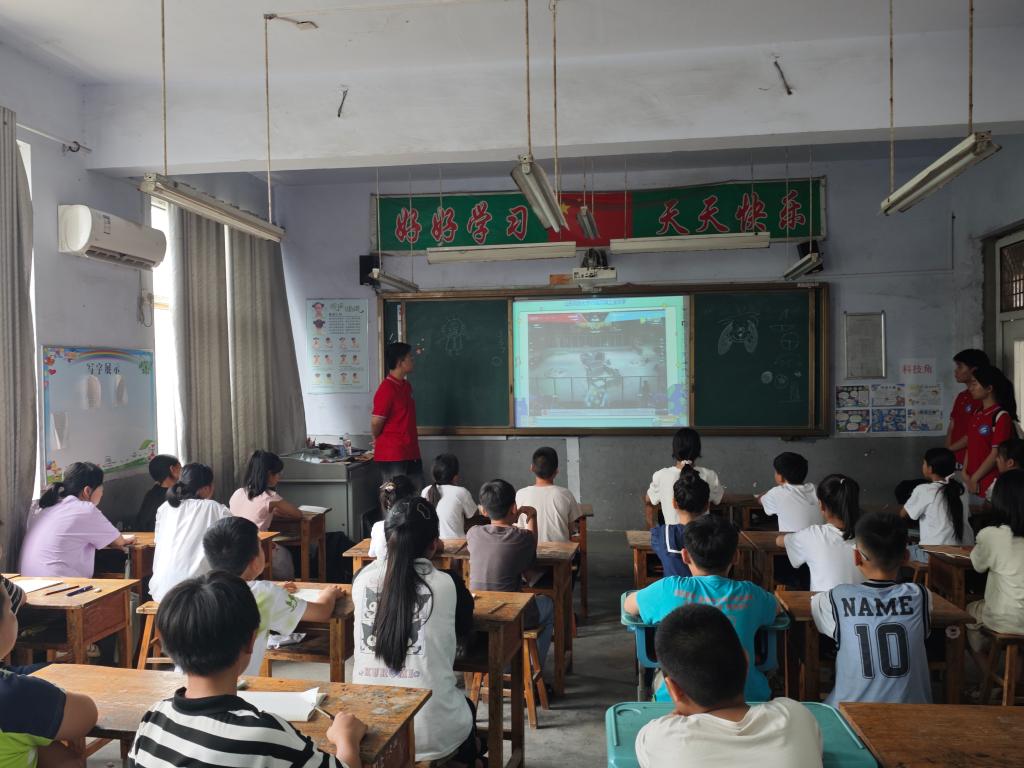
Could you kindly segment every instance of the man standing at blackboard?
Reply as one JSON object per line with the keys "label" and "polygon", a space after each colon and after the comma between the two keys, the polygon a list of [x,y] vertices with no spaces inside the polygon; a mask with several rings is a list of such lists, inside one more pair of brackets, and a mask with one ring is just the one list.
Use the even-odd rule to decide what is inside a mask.
{"label": "man standing at blackboard", "polygon": [[407,378],[414,369],[415,361],[410,345],[400,342],[387,344],[384,353],[385,365],[389,373],[380,384],[374,396],[371,420],[371,432],[375,439],[374,457],[384,482],[398,475],[407,475],[421,488],[423,483],[422,464],[418,441],[415,404],[412,393],[412,388]]}

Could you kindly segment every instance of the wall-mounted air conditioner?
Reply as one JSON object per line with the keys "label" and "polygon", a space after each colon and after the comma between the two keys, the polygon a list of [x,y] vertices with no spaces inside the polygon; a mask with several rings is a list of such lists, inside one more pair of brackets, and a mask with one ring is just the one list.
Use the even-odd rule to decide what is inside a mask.
{"label": "wall-mounted air conditioner", "polygon": [[159,265],[165,257],[166,239],[162,232],[83,205],[60,205],[58,210],[59,228],[59,252],[118,263],[133,267],[150,269]]}

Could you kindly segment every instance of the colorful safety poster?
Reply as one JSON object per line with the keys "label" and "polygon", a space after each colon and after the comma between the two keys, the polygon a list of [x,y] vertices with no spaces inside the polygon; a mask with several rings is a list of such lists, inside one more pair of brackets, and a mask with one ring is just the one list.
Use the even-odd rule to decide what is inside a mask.
{"label": "colorful safety poster", "polygon": [[369,363],[367,344],[368,328],[368,301],[364,299],[309,299],[307,303],[306,321],[307,325],[307,363],[309,374],[306,392],[311,394],[368,393]]}
{"label": "colorful safety poster", "polygon": [[873,408],[871,412],[871,433],[902,433],[907,431],[907,413],[905,408]]}
{"label": "colorful safety poster", "polygon": [[864,408],[855,408],[857,409],[837,410],[835,416],[836,434],[848,435],[853,434],[865,434],[869,432],[871,425],[871,413],[870,409]]}
{"label": "colorful safety poster", "polygon": [[940,434],[946,432],[945,411],[941,408],[907,408],[907,432]]}
{"label": "colorful safety poster", "polygon": [[836,387],[836,409],[859,408],[868,408],[870,405],[870,391],[867,385],[841,385]]}
{"label": "colorful safety poster", "polygon": [[903,384],[892,384],[882,383],[882,384],[871,384],[871,408],[880,408],[905,407],[905,389]]}
{"label": "colorful safety poster", "polygon": [[43,419],[45,473],[47,483],[61,479],[65,466],[76,461],[87,460],[96,463],[108,474],[144,469],[157,452],[156,400],[152,351],[93,347],[77,347],[48,345],[42,347]]}
{"label": "colorful safety poster", "polygon": [[942,385],[938,384],[925,384],[911,383],[906,385],[906,403],[908,407],[924,407],[941,408],[942,404]]}

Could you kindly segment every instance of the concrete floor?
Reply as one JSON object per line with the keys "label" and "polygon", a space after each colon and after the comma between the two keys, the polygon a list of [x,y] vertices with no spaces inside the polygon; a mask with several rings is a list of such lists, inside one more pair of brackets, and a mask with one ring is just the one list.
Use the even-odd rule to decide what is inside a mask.
{"label": "concrete floor", "polygon": [[[632,568],[629,550],[622,532],[589,531],[590,619],[579,624],[578,637],[574,642],[574,671],[567,677],[566,696],[551,702],[551,710],[539,710],[539,729],[526,732],[526,764],[532,768],[595,768],[606,765],[604,718],[605,710],[614,703],[635,699],[636,681],[633,664],[633,641],[619,622],[619,596],[632,585]],[[325,664],[277,663],[274,667],[275,676],[312,680],[326,680],[328,672]],[[116,744],[110,744],[88,760],[89,768],[112,768],[120,764],[119,750]],[[486,721],[486,707],[480,706],[481,723]],[[351,659],[346,667],[351,673]]]}

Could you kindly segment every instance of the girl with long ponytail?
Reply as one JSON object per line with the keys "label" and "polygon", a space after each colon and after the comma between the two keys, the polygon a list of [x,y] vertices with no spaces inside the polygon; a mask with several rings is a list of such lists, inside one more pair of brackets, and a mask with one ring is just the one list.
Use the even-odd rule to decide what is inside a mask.
{"label": "girl with long ponytail", "polygon": [[444,539],[461,538],[465,537],[465,522],[477,514],[477,506],[470,492],[459,484],[459,460],[454,454],[446,453],[436,456],[432,466],[432,475],[433,483],[425,488],[421,495],[436,508],[440,525],[440,538]]}
{"label": "girl with long ponytail", "polygon": [[901,514],[920,523],[920,543],[910,548],[912,559],[927,563],[928,555],[920,546],[931,545],[972,545],[974,541],[973,533],[967,522],[967,508],[963,502],[964,487],[956,480],[956,461],[954,452],[944,447],[935,447],[926,451],[921,468],[922,474],[929,482],[917,486],[901,510]]}
{"label": "girl with long ponytail", "polygon": [[983,497],[998,475],[997,462],[997,447],[1010,438],[1018,436],[1018,414],[1013,385],[998,367],[983,366],[974,370],[972,380],[969,385],[970,394],[981,406],[975,410],[967,436],[967,449],[964,461],[964,472],[968,491]]}
{"label": "girl with long ponytail", "polygon": [[127,546],[134,538],[122,535],[97,507],[103,496],[104,472],[98,465],[88,462],[75,462],[65,469],[62,479],[51,484],[39,498],[39,510],[30,517],[28,531],[22,543],[19,571],[24,576],[91,578],[94,572],[96,550],[105,548]]}
{"label": "girl with long ponytail", "polygon": [[152,575],[148,591],[158,603],[167,592],[182,581],[205,574],[210,570],[203,548],[203,538],[207,530],[219,520],[230,515],[229,509],[212,498],[214,493],[214,475],[211,467],[198,463],[189,463],[183,467],[179,478],[167,491],[167,501],[158,509],[155,524],[155,546]]}
{"label": "girl with long ponytail", "polygon": [[830,474],[817,485],[817,495],[824,522],[794,533],[777,536],[777,543],[785,548],[791,564],[795,569],[807,563],[810,571],[810,591],[827,591],[841,584],[861,584],[864,579],[854,562],[855,528],[860,515],[859,486],[853,478],[840,474]]}
{"label": "girl with long ponytail", "polygon": [[401,499],[391,508],[385,522],[388,558],[371,563],[357,574],[353,582],[352,597],[355,608],[355,653],[353,677],[356,683],[426,688],[433,694],[414,720],[417,762],[435,760],[455,754],[456,761],[472,766],[480,752],[474,729],[475,714],[471,703],[457,687],[453,665],[460,637],[467,637],[472,628],[473,599],[458,575],[436,569],[430,560],[441,546],[437,513],[426,499],[414,496]]}

